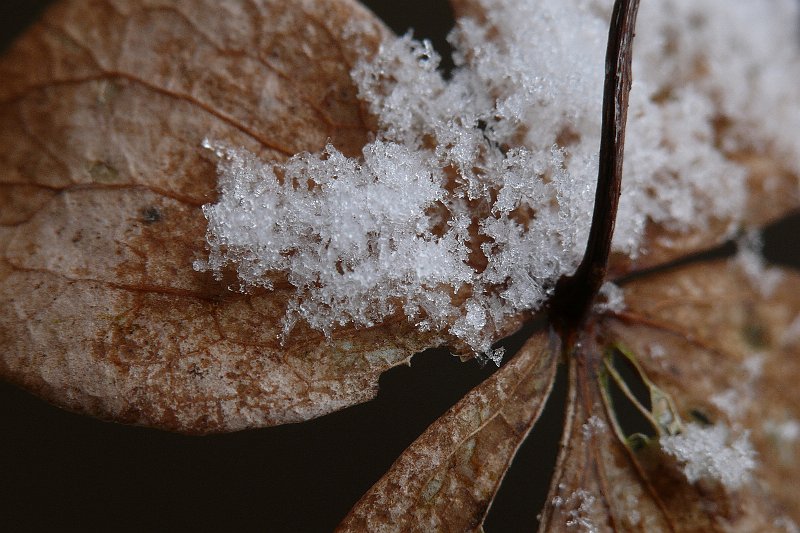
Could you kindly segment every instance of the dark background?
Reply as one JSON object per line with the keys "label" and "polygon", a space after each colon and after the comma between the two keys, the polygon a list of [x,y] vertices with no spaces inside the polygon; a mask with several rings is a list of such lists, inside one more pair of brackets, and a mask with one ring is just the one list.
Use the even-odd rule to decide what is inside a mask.
{"label": "dark background", "polygon": [[[383,376],[378,400],[304,423],[209,437],[186,437],[148,429],[102,422],[60,410],[4,382],[0,382],[0,531],[52,530],[252,530],[298,532],[331,531],[363,493],[387,470],[398,455],[435,419],[494,370],[474,362],[461,363],[446,352],[431,350],[415,357],[412,366],[394,369]],[[562,375],[545,414],[519,454],[492,509],[486,529],[490,531],[532,530],[543,503],[556,454],[564,392]],[[444,37],[452,24],[452,15],[446,1],[416,0],[412,1],[374,0],[365,2],[399,34],[413,27],[416,36],[429,38],[444,56],[450,55]],[[0,49],[4,48],[49,2],[41,0],[0,0]],[[766,255],[775,261],[800,266],[800,251],[795,237],[800,229],[800,217],[768,229]]]}

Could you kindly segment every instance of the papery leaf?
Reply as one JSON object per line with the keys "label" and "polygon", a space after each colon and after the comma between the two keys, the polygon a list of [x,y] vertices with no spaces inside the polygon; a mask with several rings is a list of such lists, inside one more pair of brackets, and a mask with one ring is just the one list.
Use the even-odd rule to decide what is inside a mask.
{"label": "papery leaf", "polygon": [[[796,503],[800,497],[795,481],[800,473],[800,448],[796,435],[784,429],[798,422],[800,399],[793,384],[799,374],[797,337],[785,336],[793,320],[800,316],[800,297],[793,289],[800,280],[797,273],[783,270],[784,282],[770,297],[758,292],[733,263],[718,262],[691,266],[643,279],[625,287],[628,310],[598,322],[594,340],[586,339],[572,356],[571,388],[561,454],[541,522],[541,531],[686,531],[779,531],[798,519]],[[657,437],[624,435],[613,406],[602,391],[605,372],[600,361],[604,350],[623,345],[647,377],[671,397],[684,424],[726,424],[733,432],[748,435],[756,452],[757,468],[741,486],[727,486],[714,478],[687,480],[681,465],[664,452]],[[722,465],[735,472],[738,464]]]}
{"label": "papery leaf", "polygon": [[465,396],[462,400],[436,421],[406,450],[383,477],[362,498],[339,527],[338,531],[475,531],[480,530],[501,482],[518,448],[540,416],[554,381],[556,367],[560,357],[560,343],[554,333],[540,332],[532,336],[510,362]]}
{"label": "papery leaf", "polygon": [[227,290],[231,280],[216,281],[191,269],[193,260],[204,257],[206,221],[200,207],[215,198],[215,156],[200,145],[205,138],[246,148],[269,159],[317,149],[330,140],[347,153],[358,152],[370,131],[348,71],[362,50],[376,47],[387,31],[373,16],[354,2],[217,2],[87,1],[62,2],[53,8],[0,61],[0,331],[0,374],[62,406],[105,418],[193,433],[224,431],[303,420],[375,397],[379,374],[439,340],[414,330],[404,317],[373,329],[341,329],[329,340],[300,326],[281,344],[281,321],[285,313],[288,283],[271,293],[236,294]]}
{"label": "papery leaf", "polygon": [[598,380],[600,369],[596,360],[590,361],[577,354],[570,364],[570,390],[566,411],[566,420],[559,458],[540,522],[540,531],[670,531],[669,522],[663,514],[659,500],[643,486],[640,474],[614,430],[614,423],[604,407]]}
{"label": "papery leaf", "polygon": [[[747,431],[756,453],[755,481],[733,495],[727,505],[730,523],[742,522],[755,506],[776,522],[785,514],[796,522],[800,521],[800,491],[796,482],[800,474],[800,440],[795,429],[800,421],[800,394],[795,384],[800,374],[800,336],[797,331],[800,320],[800,273],[781,269],[782,281],[768,293],[748,279],[735,262],[714,262],[685,267],[633,282],[625,287],[627,310],[605,321],[608,338],[625,345],[635,355],[646,375],[672,396],[683,419],[697,423],[722,423],[740,433]],[[720,517],[724,505],[716,501]],[[773,527],[768,523],[751,530]]]}

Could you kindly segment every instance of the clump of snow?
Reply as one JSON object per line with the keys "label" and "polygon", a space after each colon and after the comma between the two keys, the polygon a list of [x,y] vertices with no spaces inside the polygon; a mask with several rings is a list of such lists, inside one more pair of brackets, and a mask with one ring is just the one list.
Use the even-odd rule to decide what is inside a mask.
{"label": "clump of snow", "polygon": [[591,415],[587,420],[582,426],[582,432],[586,440],[590,439],[595,435],[605,432],[607,428],[606,424],[601,418],[596,415]]}
{"label": "clump of snow", "polygon": [[595,310],[600,311],[622,312],[626,306],[625,302],[624,291],[617,285],[609,281],[604,282],[599,291],[600,301],[595,304]]}
{"label": "clump of snow", "polygon": [[740,268],[747,278],[751,286],[759,292],[763,297],[770,297],[777,286],[783,279],[783,275],[780,269],[767,266],[762,254],[763,244],[761,233],[756,229],[748,229],[737,241],[737,254],[735,258],[736,265]]}
{"label": "clump of snow", "polygon": [[689,482],[693,483],[701,479],[716,480],[729,490],[739,487],[750,479],[751,472],[756,465],[755,454],[749,440],[749,435],[746,431],[734,439],[727,427],[721,424],[705,427],[695,423],[688,423],[680,433],[659,438],[663,451],[677,459],[683,466],[683,471]]}
{"label": "clump of snow", "polygon": [[[358,158],[346,158],[332,145],[315,154],[301,153],[282,163],[261,161],[240,148],[213,146],[221,154],[218,204],[207,206],[209,259],[194,266],[221,275],[224,268],[236,267],[243,291],[286,279],[296,290],[284,325],[287,332],[300,318],[325,333],[346,322],[367,326],[402,312],[420,328],[446,332],[478,352],[498,357],[491,349],[497,326],[516,313],[542,307],[560,276],[574,272],[588,237],[597,172],[604,56],[612,0],[483,0],[485,20],[461,19],[451,35],[456,68],[446,80],[438,69],[439,57],[429,43],[408,36],[386,40],[377,55],[357,62],[351,75],[380,128]],[[768,148],[784,156],[792,171],[800,172],[800,147],[794,139],[800,128],[800,56],[796,28],[800,5],[794,1],[667,0],[642,4],[637,35],[622,194],[613,249],[632,256],[643,253],[642,240],[647,223],[656,222],[677,233],[705,228],[712,220],[728,220],[735,229],[744,206],[746,170],[728,153]]]}
{"label": "clump of snow", "polygon": [[[591,517],[597,513],[596,508],[597,498],[586,490],[582,489],[578,489],[565,498],[558,496],[554,497],[552,501],[553,508],[562,508],[567,517],[565,524],[568,529],[579,531],[583,533],[597,533],[599,529]],[[563,484],[561,487],[563,491]]]}

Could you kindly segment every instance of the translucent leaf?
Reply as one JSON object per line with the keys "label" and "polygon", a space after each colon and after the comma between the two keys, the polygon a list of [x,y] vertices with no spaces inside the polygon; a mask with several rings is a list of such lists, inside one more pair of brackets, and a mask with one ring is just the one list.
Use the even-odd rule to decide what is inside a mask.
{"label": "translucent leaf", "polygon": [[398,459],[384,476],[361,499],[339,527],[339,531],[464,531],[480,530],[506,471],[520,445],[538,419],[552,387],[560,354],[560,343],[554,333],[540,332],[530,338],[513,359],[471,392],[427,429]]}
{"label": "translucent leaf", "polygon": [[[405,320],[389,320],[376,329],[340,329],[330,340],[300,327],[282,344],[280,336],[287,292],[279,282],[277,291],[243,295],[227,290],[234,280],[217,281],[192,269],[192,261],[204,257],[206,221],[199,206],[214,199],[217,180],[215,155],[200,145],[206,136],[274,158],[335,142],[341,151],[359,151],[369,130],[348,71],[359,50],[375,46],[386,32],[374,17],[353,2],[71,2],[58,3],[0,61],[0,283],[0,373],[61,406],[105,418],[193,433],[224,431],[304,420],[375,396],[378,374],[439,341],[433,335],[415,332]],[[345,27],[358,27],[358,33],[346,36]]]}

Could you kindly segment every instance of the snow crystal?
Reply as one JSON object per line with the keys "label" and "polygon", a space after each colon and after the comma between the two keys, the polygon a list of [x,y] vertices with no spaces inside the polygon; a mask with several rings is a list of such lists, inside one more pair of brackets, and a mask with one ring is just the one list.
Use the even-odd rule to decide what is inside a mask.
{"label": "snow crystal", "polygon": [[780,441],[788,443],[793,443],[800,438],[800,422],[791,418],[781,423],[769,420],[763,424],[766,432],[774,436]]}
{"label": "snow crystal", "polygon": [[762,254],[763,244],[760,231],[756,229],[748,229],[737,241],[738,248],[735,262],[746,276],[751,286],[757,290],[763,297],[770,297],[783,278],[782,270],[772,267],[767,267]]}
{"label": "snow crystal", "polygon": [[797,315],[783,333],[781,337],[781,344],[784,346],[789,346],[794,343],[800,340],[800,315]]}
{"label": "snow crystal", "polygon": [[784,516],[777,518],[773,521],[773,526],[777,529],[784,531],[788,533],[800,533],[800,529],[797,525],[791,518]]}
{"label": "snow crystal", "polygon": [[595,305],[595,309],[599,311],[606,311],[619,312],[624,310],[626,306],[625,304],[624,293],[620,287],[612,282],[605,281],[598,292],[602,300]]}
{"label": "snow crystal", "polygon": [[586,440],[590,439],[595,435],[604,432],[607,428],[606,423],[600,418],[596,415],[591,415],[587,420],[582,426],[582,432]]}
{"label": "snow crystal", "polygon": [[756,385],[763,372],[763,367],[767,357],[763,353],[757,352],[744,359],[741,366],[744,372],[744,377],[733,382],[733,386],[712,395],[709,400],[733,422],[740,420],[757,397]]}
{"label": "snow crystal", "polygon": [[734,489],[742,485],[750,479],[750,474],[755,465],[755,453],[749,441],[749,434],[745,432],[735,439],[731,438],[729,428],[720,424],[706,427],[695,423],[688,423],[680,434],[661,437],[660,441],[663,451],[675,457],[683,466],[683,471],[689,482],[693,483],[701,479],[710,479],[718,481],[727,488]]}
{"label": "snow crystal", "polygon": [[655,359],[660,359],[667,355],[667,350],[662,344],[654,343],[648,346],[648,352],[651,357]]}
{"label": "snow crystal", "polygon": [[[456,66],[448,80],[438,71],[439,57],[430,44],[408,36],[387,39],[376,55],[358,61],[351,73],[360,95],[380,127],[359,157],[349,158],[330,145],[317,153],[298,154],[283,163],[263,161],[240,148],[207,144],[219,154],[219,203],[207,205],[209,258],[194,265],[220,276],[227,267],[237,269],[241,291],[288,282],[295,290],[283,327],[287,333],[299,319],[326,333],[347,322],[368,327],[391,315],[404,313],[418,328],[449,334],[479,353],[498,358],[491,348],[499,324],[517,313],[542,307],[560,276],[574,272],[584,250],[590,225],[598,160],[604,56],[612,0],[480,0],[487,14],[484,20],[460,19],[450,37]],[[730,220],[733,232],[744,206],[746,169],[728,153],[768,148],[784,157],[791,170],[800,173],[800,147],[794,139],[800,127],[800,58],[796,28],[800,7],[794,0],[757,1],[668,0],[642,3],[636,42],[623,186],[613,249],[632,256],[643,253],[642,238],[649,221],[679,233],[702,229],[713,220]],[[344,36],[358,42],[357,28],[347,27]]]}
{"label": "snow crystal", "polygon": [[562,508],[567,517],[565,524],[568,529],[574,529],[586,533],[595,533],[599,530],[590,517],[596,513],[596,497],[584,489],[578,489],[566,498],[558,496],[554,497],[552,503],[553,507],[558,508]]}

